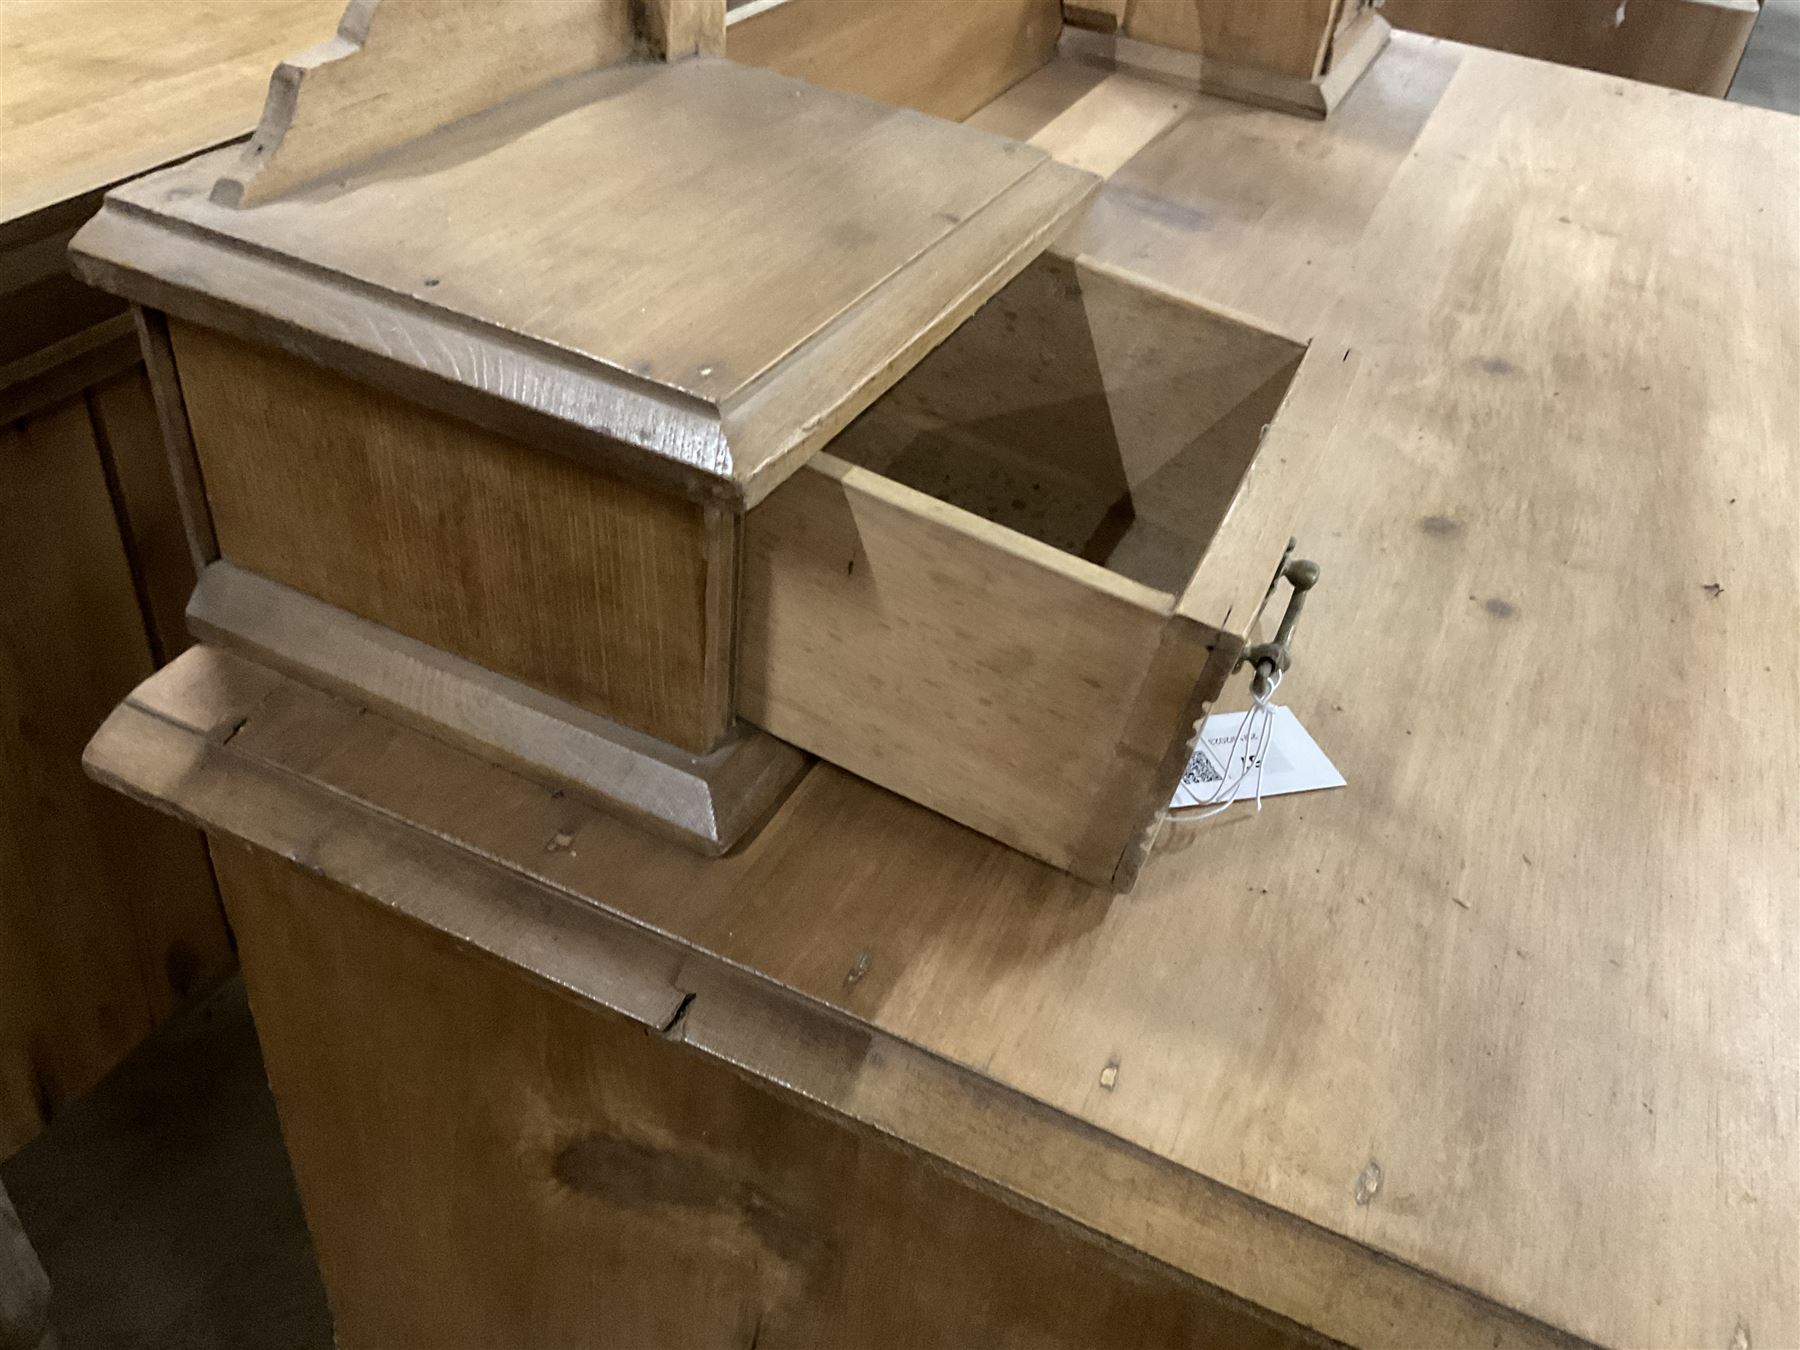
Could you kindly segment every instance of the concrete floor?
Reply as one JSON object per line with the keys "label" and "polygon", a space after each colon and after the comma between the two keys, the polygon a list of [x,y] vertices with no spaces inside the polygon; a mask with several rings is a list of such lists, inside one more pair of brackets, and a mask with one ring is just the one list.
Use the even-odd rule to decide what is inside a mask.
{"label": "concrete floor", "polygon": [[[103,1084],[0,1170],[53,1284],[53,1322],[69,1350],[332,1350],[330,1319],[297,1201],[242,987],[235,978],[189,1014],[159,1032]],[[1767,0],[1730,96],[1735,101],[1800,113],[1800,0]]]}
{"label": "concrete floor", "polygon": [[1765,0],[1728,96],[1731,101],[1800,114],[1800,0]]}
{"label": "concrete floor", "polygon": [[332,1350],[331,1323],[280,1135],[241,981],[234,977],[193,1011],[162,1029],[85,1099],[59,1116],[47,1132],[0,1167],[0,1174],[52,1283],[52,1323],[68,1350]]}

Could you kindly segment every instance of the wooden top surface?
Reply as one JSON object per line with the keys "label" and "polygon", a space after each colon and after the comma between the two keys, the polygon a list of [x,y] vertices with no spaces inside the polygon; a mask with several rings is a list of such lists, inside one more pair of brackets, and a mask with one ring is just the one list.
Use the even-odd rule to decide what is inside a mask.
{"label": "wooden top surface", "polygon": [[[574,385],[583,376],[605,380],[611,397],[600,414],[562,388],[525,397],[558,400],[561,415],[750,498],[764,495],[835,415],[840,426],[911,364],[939,331],[1003,285],[1095,184],[1021,142],[716,58],[672,62],[628,63],[574,76],[409,143],[350,171],[253,206],[220,205],[209,194],[238,153],[227,149],[116,189],[107,203],[203,235],[212,246],[277,262],[296,299],[260,288],[246,301],[277,325],[332,337],[489,394],[493,368],[516,356],[562,362],[566,375],[544,366],[530,383]],[[109,255],[169,286],[219,297],[224,267],[202,253],[163,262],[163,241]],[[383,325],[362,296],[443,328],[446,366],[392,338],[354,335]],[[721,429],[672,438],[668,424],[710,417]],[[340,308],[352,322],[320,317]]]}
{"label": "wooden top surface", "polygon": [[[738,972],[874,1037],[824,1078],[787,1070],[806,1037],[780,1030],[739,1040],[738,1062],[867,1120],[907,1109],[881,1091],[903,1046],[970,1080],[903,1136],[988,1150],[1007,1186],[1307,1325],[1363,1343],[1531,1342],[1557,1331],[1621,1346],[1800,1343],[1800,626],[1792,622],[1800,545],[1800,120],[1400,34],[1329,123],[1305,122],[1059,61],[979,117],[1113,176],[1078,242],[1095,255],[1284,332],[1331,334],[1358,349],[1362,366],[1299,540],[1324,565],[1282,693],[1351,785],[1169,829],[1129,897],[1099,894],[829,767],[816,768],[753,845],[707,863],[432,742],[291,690],[230,710],[231,744],[150,767],[151,752],[95,745],[114,773],[237,832],[329,870],[353,850],[343,832],[307,833],[207,766],[226,753],[275,767],[271,785],[327,784],[321,802],[365,801],[575,896],[724,961],[692,966]],[[510,958],[571,987],[574,917],[496,919]],[[1038,1145],[1047,1122],[1071,1122],[1101,1161]],[[1176,1169],[1138,1190],[1129,1179],[1149,1165]]]}
{"label": "wooden top surface", "polygon": [[0,192],[0,226],[245,134],[255,125],[275,62],[332,35],[344,6],[341,0],[0,0]]}
{"label": "wooden top surface", "polygon": [[[1800,119],[1402,34],[1327,123],[1308,123],[1207,98],[1116,172],[1076,245],[1173,288],[1298,335],[1328,332],[1360,351],[1362,374],[1325,461],[1335,479],[1301,514],[1301,549],[1324,565],[1282,695],[1345,773],[1350,788],[1170,832],[1136,894],[1111,906],[1068,974],[1035,971],[1009,995],[1006,1031],[959,1027],[955,1052],[1070,1103],[1085,1116],[1255,1195],[1579,1335],[1626,1346],[1800,1343],[1800,675],[1800,192]],[[1134,106],[1134,81],[1053,68],[976,119],[1083,159],[1162,116]],[[1079,1091],[1075,1067],[1113,1038],[1125,1054],[1116,1092]],[[1356,1180],[1378,1162],[1380,1191],[1359,1205]],[[1147,1081],[1125,1098],[1134,1039]]]}
{"label": "wooden top surface", "polygon": [[[0,0],[0,226],[249,133],[257,124],[275,64],[333,36],[347,0]],[[729,16],[729,55],[739,60],[946,116],[961,116],[977,105],[999,70],[1029,70],[1038,52],[1014,49],[1018,4],[990,3],[974,14],[956,0],[909,0],[916,9],[933,11],[922,22],[883,4],[858,5],[829,28],[818,23],[820,7],[836,0],[786,0],[772,8],[735,3]],[[1054,40],[1055,0],[1039,0],[1044,14],[1033,22],[1034,44]],[[978,57],[957,44],[973,40]]]}
{"label": "wooden top surface", "polygon": [[618,65],[564,82],[559,108],[536,107],[525,127],[500,114],[408,146],[341,180],[247,209],[216,206],[205,197],[224,157],[213,156],[122,194],[212,231],[508,331],[520,333],[721,404],[884,278],[938,242],[1040,162],[1041,155],[1013,141],[717,59]]}

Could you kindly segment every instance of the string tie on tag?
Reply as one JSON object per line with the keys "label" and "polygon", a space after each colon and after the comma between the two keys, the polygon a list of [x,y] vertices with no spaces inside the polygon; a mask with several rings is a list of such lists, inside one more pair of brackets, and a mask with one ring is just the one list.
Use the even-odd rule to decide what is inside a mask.
{"label": "string tie on tag", "polygon": [[[1252,684],[1252,707],[1240,723],[1224,758],[1225,773],[1209,797],[1193,806],[1170,809],[1167,814],[1170,820],[1195,821],[1207,819],[1225,810],[1235,802],[1239,790],[1253,769],[1255,773],[1255,802],[1258,813],[1262,807],[1263,765],[1274,725],[1274,697],[1284,673],[1270,662],[1266,670],[1259,666]],[[1246,754],[1235,777],[1230,776],[1241,743]],[[1205,726],[1203,718],[1196,728]],[[1202,741],[1201,752],[1206,753]]]}

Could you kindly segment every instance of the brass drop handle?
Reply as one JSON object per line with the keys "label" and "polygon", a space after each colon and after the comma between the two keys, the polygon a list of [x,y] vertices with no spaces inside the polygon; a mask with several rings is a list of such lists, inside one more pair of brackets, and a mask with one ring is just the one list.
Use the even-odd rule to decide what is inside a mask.
{"label": "brass drop handle", "polygon": [[1252,688],[1253,695],[1258,698],[1266,697],[1269,691],[1271,678],[1277,671],[1286,673],[1292,662],[1292,639],[1307,595],[1320,578],[1320,567],[1316,562],[1292,557],[1293,544],[1290,540],[1289,550],[1277,575],[1277,580],[1284,578],[1290,583],[1293,592],[1273,640],[1250,647],[1243,654],[1241,662],[1250,664],[1255,672]]}

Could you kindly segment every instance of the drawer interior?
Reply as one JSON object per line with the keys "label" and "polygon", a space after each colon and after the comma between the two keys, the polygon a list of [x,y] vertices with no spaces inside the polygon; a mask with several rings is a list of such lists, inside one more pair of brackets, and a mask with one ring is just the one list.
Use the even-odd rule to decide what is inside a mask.
{"label": "drawer interior", "polygon": [[1181,593],[1224,516],[1299,366],[1303,345],[1075,260],[1045,253],[1008,284],[836,438],[828,449],[839,458],[1167,594]]}
{"label": "drawer interior", "polygon": [[745,518],[736,674],[738,714],[780,738],[1098,886],[1129,887],[1179,777],[1197,720],[1218,694],[1266,597],[1302,493],[1355,370],[1349,350],[1296,343],[1102,268],[1049,254],[1034,261]]}

